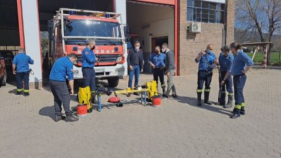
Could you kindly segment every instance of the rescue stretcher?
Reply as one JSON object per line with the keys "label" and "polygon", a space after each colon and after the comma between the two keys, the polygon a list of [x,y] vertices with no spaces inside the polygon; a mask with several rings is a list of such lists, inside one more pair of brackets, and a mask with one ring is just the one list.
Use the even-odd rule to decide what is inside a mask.
{"label": "rescue stretcher", "polygon": [[[147,101],[152,99],[154,96],[158,96],[157,85],[156,81],[150,81],[152,82],[148,82],[144,85],[136,89],[132,89],[128,88],[123,90],[119,90],[115,91],[111,89],[106,88],[102,86],[98,86],[95,92],[91,94],[90,92],[90,88],[88,87],[83,88],[79,88],[78,97],[79,104],[86,104],[87,106],[88,113],[92,112],[93,106],[92,100],[96,98],[97,98],[97,109],[100,113],[102,109],[102,108],[114,105],[121,107],[125,104],[132,103],[138,103],[139,101],[130,100],[132,101],[126,101],[120,100],[120,98],[116,95],[121,94],[127,94],[136,93],[136,92],[141,94],[140,103],[141,104],[145,106],[147,106]],[[114,97],[109,98],[108,102],[110,102],[107,104],[102,104],[102,96],[106,95],[111,97],[114,93]]]}

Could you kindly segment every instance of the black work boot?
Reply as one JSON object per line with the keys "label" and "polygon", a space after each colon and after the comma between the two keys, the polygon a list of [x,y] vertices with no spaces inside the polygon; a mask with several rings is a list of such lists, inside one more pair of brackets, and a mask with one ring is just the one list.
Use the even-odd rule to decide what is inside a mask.
{"label": "black work boot", "polygon": [[55,115],[54,121],[57,122],[61,120],[65,120],[67,118],[65,116],[61,115]]}
{"label": "black work boot", "polygon": [[241,115],[245,115],[245,109],[246,108],[242,107],[240,113]]}
{"label": "black work boot", "polygon": [[228,103],[223,107],[226,108],[231,108],[233,104],[233,96],[232,95],[228,95]]}
{"label": "black work boot", "polygon": [[72,113],[71,115],[67,115],[65,121],[68,122],[74,122],[79,120],[79,118],[74,116]]}
{"label": "black work boot", "polygon": [[202,93],[198,93],[197,91],[197,106],[202,106],[202,102],[201,97]]}
{"label": "black work boot", "polygon": [[25,96],[29,96],[29,92],[24,92],[23,96],[24,95]]}
{"label": "black work boot", "polygon": [[241,110],[236,108],[233,110],[233,115],[230,117],[233,119],[235,119],[241,116],[240,115]]}
{"label": "black work boot", "polygon": [[24,93],[21,91],[17,91],[16,95],[22,95]]}
{"label": "black work boot", "polygon": [[225,106],[226,102],[226,96],[225,92],[221,92],[220,100],[219,101],[219,105]]}
{"label": "black work boot", "polygon": [[209,102],[209,92],[204,92],[204,103],[210,105],[212,104]]}

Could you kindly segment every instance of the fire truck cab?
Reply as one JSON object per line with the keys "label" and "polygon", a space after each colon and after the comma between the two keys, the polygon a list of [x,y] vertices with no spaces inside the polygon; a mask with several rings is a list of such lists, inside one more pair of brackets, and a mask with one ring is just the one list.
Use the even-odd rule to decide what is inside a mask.
{"label": "fire truck cab", "polygon": [[49,62],[50,68],[58,58],[65,56],[70,53],[75,53],[78,57],[78,61],[73,70],[75,79],[83,79],[82,70],[82,50],[86,47],[89,40],[96,40],[96,46],[94,51],[97,58],[97,61],[95,65],[95,70],[97,79],[107,79],[109,86],[114,87],[118,85],[120,77],[126,75],[125,68],[125,58],[126,44],[123,26],[121,17],[118,13],[73,9],[61,8],[49,23]]}

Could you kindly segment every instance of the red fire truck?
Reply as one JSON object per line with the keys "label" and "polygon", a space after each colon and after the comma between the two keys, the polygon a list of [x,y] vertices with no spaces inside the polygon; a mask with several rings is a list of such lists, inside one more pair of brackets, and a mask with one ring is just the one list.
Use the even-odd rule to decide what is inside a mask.
{"label": "red fire truck", "polygon": [[109,86],[114,87],[118,85],[120,77],[126,75],[125,68],[125,61],[126,42],[124,32],[124,27],[122,24],[121,14],[116,13],[74,9],[61,8],[57,13],[52,20],[49,21],[49,51],[48,55],[50,60],[49,64],[51,65],[59,58],[73,52],[78,55],[78,61],[74,68],[74,79],[82,79],[82,69],[81,54],[89,40],[95,40],[96,42],[95,54],[98,60],[96,63],[95,68],[96,75],[98,79],[107,79]]}

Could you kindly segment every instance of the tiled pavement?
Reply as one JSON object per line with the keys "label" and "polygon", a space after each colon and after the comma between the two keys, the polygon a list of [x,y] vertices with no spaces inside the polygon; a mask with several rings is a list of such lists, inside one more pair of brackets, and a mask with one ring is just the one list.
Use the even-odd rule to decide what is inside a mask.
{"label": "tiled pavement", "polygon": [[[176,77],[175,81],[179,96],[178,100],[165,100],[161,107],[147,107],[137,104],[126,105],[122,108],[112,107],[103,109],[101,113],[95,111],[87,116],[74,123],[59,122],[55,123],[52,119],[53,115],[53,103],[52,94],[47,90],[31,90],[31,97],[16,96],[12,92],[13,86],[1,87],[0,92],[0,158],[7,158],[60,158],[64,157],[75,158],[85,157],[98,158],[194,158],[198,157],[207,158],[211,157],[218,158],[238,157],[245,158],[254,158],[281,157],[281,70],[253,70],[249,73],[245,91],[246,103],[246,116],[233,120],[228,117],[232,109],[224,109],[215,105],[200,108],[196,106],[196,75]],[[212,100],[217,101],[218,88],[217,75],[215,74],[213,79],[211,96]],[[151,79],[151,75],[141,75],[141,83]],[[119,88],[125,88],[127,84],[125,80],[122,80]],[[72,101],[71,105],[76,106],[76,102]]]}

